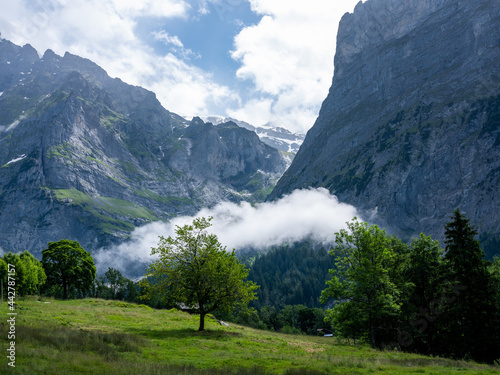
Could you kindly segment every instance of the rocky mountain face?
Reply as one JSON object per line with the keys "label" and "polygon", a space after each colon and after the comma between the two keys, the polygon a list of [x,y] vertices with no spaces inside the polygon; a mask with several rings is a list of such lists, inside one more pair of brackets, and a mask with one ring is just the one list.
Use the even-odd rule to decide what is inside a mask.
{"label": "rocky mountain face", "polygon": [[499,0],[464,1],[460,0],[368,0],[357,5],[353,13],[344,15],[339,27],[333,82],[319,115],[292,164],[269,197],[276,198],[297,188],[312,187],[326,187],[343,201],[354,205],[388,229],[404,237],[417,235],[422,232],[442,241],[444,225],[454,209],[460,208],[479,230],[483,244],[490,253],[500,250],[500,9]]}
{"label": "rocky mountain face", "polygon": [[282,127],[273,126],[269,124],[261,126],[255,126],[243,121],[231,118],[226,118],[218,116],[210,116],[203,119],[216,125],[228,122],[230,121],[235,123],[239,126],[249,130],[253,131],[258,135],[262,142],[267,144],[284,152],[290,153],[292,156],[296,154],[304,140],[305,135],[298,133],[293,133]]}
{"label": "rocky mountain face", "polygon": [[196,117],[190,122],[162,107],[153,93],[109,77],[105,71],[90,61],[67,53],[61,58],[48,49],[41,59],[31,46],[20,47],[0,38],[0,246],[5,251],[28,250],[38,256],[49,242],[65,238],[78,240],[84,248],[91,251],[126,239],[136,226],[155,220],[166,220],[176,215],[193,214],[200,208],[213,205],[223,200],[242,201],[259,201],[264,199],[288,165],[287,159],[276,149],[262,143],[255,133],[228,122],[215,126]]}

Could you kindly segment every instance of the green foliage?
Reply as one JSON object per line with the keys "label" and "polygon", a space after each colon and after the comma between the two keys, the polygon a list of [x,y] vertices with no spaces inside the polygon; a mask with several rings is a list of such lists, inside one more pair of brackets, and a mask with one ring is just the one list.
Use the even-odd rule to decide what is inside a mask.
{"label": "green foliage", "polygon": [[310,308],[300,304],[298,305],[285,305],[279,310],[273,306],[264,306],[259,310],[252,308],[246,308],[236,309],[233,314],[225,314],[219,311],[214,311],[214,313],[219,319],[260,329],[265,329],[278,332],[299,334],[318,335],[318,329],[326,327],[324,322],[326,314],[326,310],[319,308]]}
{"label": "green foliage", "polygon": [[14,254],[10,252],[4,255],[3,259],[0,259],[0,277],[3,281],[5,287],[7,284],[7,275],[8,263],[14,266],[15,273],[14,277],[15,281],[15,288],[16,294],[21,296],[37,294],[40,292],[40,288],[44,285],[46,279],[46,275],[41,263],[32,254],[27,251],[25,251],[18,254]]}
{"label": "green foliage", "polygon": [[265,329],[267,328],[260,318],[258,311],[253,308],[244,307],[239,310],[234,318],[230,318],[226,319],[226,320],[250,327],[261,329]]}
{"label": "green foliage", "polygon": [[248,279],[260,286],[257,292],[258,299],[251,302],[250,306],[260,309],[267,305],[280,309],[287,305],[303,304],[311,308],[316,307],[321,307],[319,300],[326,281],[329,277],[328,270],[335,266],[334,260],[323,247],[314,248],[313,244],[307,241],[294,244],[278,246],[271,249],[266,253],[258,255],[250,268]]}
{"label": "green foliage", "polygon": [[333,278],[326,283],[327,287],[322,294],[322,302],[326,303],[333,299],[334,307],[328,313],[327,318],[343,337],[360,336],[369,340],[373,348],[380,345],[379,334],[386,329],[385,323],[399,314],[401,305],[400,300],[401,291],[390,276],[390,271],[398,261],[398,255],[395,249],[401,247],[401,243],[390,237],[376,225],[369,226],[365,223],[354,220],[347,223],[347,229],[343,229],[336,233],[336,245],[330,254],[337,257],[336,269],[331,271]]}
{"label": "green foliage", "polygon": [[443,291],[443,256],[444,252],[441,248],[438,241],[433,241],[431,237],[420,234],[419,238],[413,238],[410,244],[408,258],[402,273],[403,277],[409,282],[410,286],[407,293],[407,298],[403,307],[401,317],[402,329],[409,337],[399,336],[399,344],[405,349],[421,353],[431,354],[436,340],[439,340],[439,333],[434,323],[436,316],[429,317],[425,312],[429,306],[433,306]]}
{"label": "green foliage", "polygon": [[347,229],[336,234],[336,246],[330,253],[337,257],[337,267],[322,296],[323,303],[333,300],[333,309],[328,311],[327,320],[331,322],[336,334],[342,337],[359,337],[370,342],[372,347],[393,348],[430,355],[437,355],[461,359],[465,358],[491,363],[498,359],[500,351],[500,261],[488,262],[484,260],[484,253],[475,237],[477,233],[460,211],[456,209],[451,220],[445,227],[446,252],[441,249],[439,243],[422,234],[407,246],[394,237],[388,236],[377,227],[354,221],[347,224]]}
{"label": "green foliage", "polygon": [[[191,225],[177,226],[176,237],[161,238],[158,247],[153,249],[152,255],[158,255],[159,259],[153,262],[149,268],[143,281],[142,285],[146,290],[146,298],[154,298],[159,296],[166,303],[172,306],[183,304],[200,315],[200,331],[204,331],[204,321],[205,315],[217,309],[223,312],[229,312],[237,306],[246,306],[255,296],[256,285],[250,281],[244,281],[248,274],[246,267],[235,257],[234,251],[230,253],[219,242],[216,236],[205,231],[210,225],[211,218],[196,218]],[[151,283],[147,277],[155,277],[155,282]]]}
{"label": "green foliage", "polygon": [[484,258],[484,253],[476,239],[477,231],[471,225],[469,220],[457,208],[454,212],[450,222],[445,225],[445,233],[446,253],[444,257],[446,264],[445,276],[460,292],[454,302],[447,305],[439,326],[442,342],[447,344],[440,347],[440,351],[445,355],[456,358],[473,358],[477,360],[491,362],[499,357],[500,347],[498,312],[493,302],[495,298],[494,289],[494,279],[488,269],[488,264]]}
{"label": "green foliage", "polygon": [[61,240],[56,242],[50,242],[47,249],[42,250],[42,263],[47,275],[47,288],[62,288],[62,298],[67,299],[70,293],[76,292],[83,296],[90,290],[96,275],[96,268],[91,254],[84,250],[77,241],[65,240]]}
{"label": "green foliage", "polygon": [[492,279],[492,284],[494,295],[494,301],[497,311],[500,312],[500,259],[499,257],[495,257],[493,261],[489,267],[489,271],[491,275]]}
{"label": "green foliage", "polygon": [[138,285],[131,280],[123,276],[119,270],[109,267],[107,271],[102,275],[97,277],[94,281],[91,294],[96,298],[100,298],[118,300],[123,300],[131,302],[137,302],[139,295],[139,290]]}

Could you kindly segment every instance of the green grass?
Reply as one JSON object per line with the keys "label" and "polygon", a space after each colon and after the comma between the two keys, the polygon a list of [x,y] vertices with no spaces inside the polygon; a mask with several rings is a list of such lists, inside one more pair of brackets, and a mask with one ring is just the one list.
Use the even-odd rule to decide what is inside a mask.
{"label": "green grass", "polygon": [[117,231],[126,231],[130,232],[136,227],[131,223],[126,220],[141,219],[148,222],[158,220],[158,218],[153,212],[148,209],[120,199],[105,197],[92,197],[81,192],[75,189],[56,189],[52,191],[57,199],[68,204],[80,206],[84,210],[92,215],[92,222],[87,224],[96,225],[103,233],[113,233]]}
{"label": "green grass", "polygon": [[[35,297],[18,300],[16,323],[16,369],[9,369],[16,374],[227,374],[310,374],[367,374],[371,373],[400,374],[453,374],[500,373],[497,368],[473,363],[394,352],[380,352],[363,345],[349,345],[331,338],[289,335],[257,330],[232,324],[228,327],[222,327],[211,319],[206,319],[207,332],[197,332],[198,317],[175,310],[155,310],[143,305],[93,299],[65,301],[47,300],[40,302]],[[3,353],[8,350],[7,328],[7,303],[0,306],[0,332]],[[7,373],[7,359],[4,354],[0,360],[1,373]]]}
{"label": "green grass", "polygon": [[57,189],[53,191],[58,200],[64,200],[71,199],[71,204],[83,205],[91,207],[109,214],[117,214],[125,217],[134,218],[140,218],[152,221],[157,219],[154,213],[143,207],[137,206],[130,202],[119,199],[107,197],[91,197],[75,189]]}
{"label": "green grass", "polygon": [[71,160],[71,146],[69,143],[65,142],[60,144],[52,146],[47,152],[47,156],[48,158],[59,157],[69,159]]}

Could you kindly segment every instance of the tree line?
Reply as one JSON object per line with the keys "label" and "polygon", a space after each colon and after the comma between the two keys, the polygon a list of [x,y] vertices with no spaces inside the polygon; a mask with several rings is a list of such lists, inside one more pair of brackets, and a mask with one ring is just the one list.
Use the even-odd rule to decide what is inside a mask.
{"label": "tree line", "polygon": [[140,290],[137,283],[123,276],[119,270],[110,267],[103,275],[96,276],[96,268],[91,254],[83,249],[77,241],[65,240],[50,242],[47,249],[42,251],[42,260],[40,261],[27,251],[16,254],[9,252],[0,257],[0,279],[6,287],[8,279],[7,274],[9,264],[14,266],[15,291],[17,296],[36,295],[42,295],[65,299],[90,297],[123,300],[131,302],[139,302]]}
{"label": "tree line", "polygon": [[257,256],[249,261],[247,255],[242,258],[249,266],[249,273],[248,278],[261,287],[257,291],[257,299],[248,304],[258,310],[265,306],[272,306],[280,310],[286,305],[297,305],[302,304],[310,308],[322,308],[319,298],[325,286],[325,281],[328,277],[329,272],[335,265],[335,259],[329,255],[327,248],[310,241],[302,241],[297,243],[274,246],[265,253]]}
{"label": "tree line", "polygon": [[500,358],[500,258],[488,262],[476,238],[477,232],[461,212],[457,209],[445,227],[445,249],[438,242],[423,234],[406,244],[377,226],[354,219],[335,235],[334,247],[328,252],[323,248],[313,250],[305,243],[274,249],[267,254],[247,261],[251,269],[220,243],[215,235],[208,233],[211,219],[197,218],[192,224],[176,228],[176,236],[161,239],[152,253],[157,255],[140,282],[134,282],[122,276],[118,270],[111,268],[97,278],[93,258],[75,241],[63,240],[48,244],[39,261],[26,251],[19,254],[7,253],[0,260],[0,278],[6,280],[7,264],[14,264],[16,271],[16,291],[18,295],[41,294],[64,298],[92,297],[142,302],[157,308],[182,308],[200,315],[200,330],[204,330],[204,317],[211,312],[221,319],[255,327],[288,333],[318,334],[332,331],[336,336],[368,342],[373,348],[395,348],[405,351],[492,363]]}
{"label": "tree line", "polygon": [[338,336],[364,339],[374,348],[397,348],[404,351],[491,363],[500,358],[500,259],[496,258],[493,262],[487,261],[476,237],[477,233],[468,219],[457,209],[445,227],[445,249],[441,248],[438,242],[422,234],[407,244],[376,226],[354,220],[348,223],[347,228],[336,233],[335,246],[329,253],[336,258],[336,266],[330,272],[332,276],[322,294],[322,303],[332,303],[332,308],[328,310],[326,319]]}

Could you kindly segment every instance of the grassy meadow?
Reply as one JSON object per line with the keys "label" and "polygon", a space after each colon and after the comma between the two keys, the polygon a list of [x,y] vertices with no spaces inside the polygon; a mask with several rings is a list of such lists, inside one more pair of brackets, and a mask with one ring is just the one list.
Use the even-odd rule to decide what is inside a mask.
{"label": "grassy meadow", "polygon": [[0,329],[2,352],[0,367],[0,374],[138,374],[142,375],[155,374],[238,374],[284,374],[288,375],[345,374],[470,374],[483,373],[500,374],[500,368],[467,362],[409,354],[393,351],[376,351],[365,345],[355,345],[332,338],[284,334],[257,330],[232,324],[228,327],[221,326],[214,319],[206,319],[206,332],[197,332],[199,320],[197,316],[174,310],[154,310],[147,306],[115,301],[92,299],[63,301],[33,297],[17,299],[15,334],[15,345],[16,355],[15,368],[8,366],[7,352],[11,341],[7,336],[9,328],[7,303],[0,304]]}

